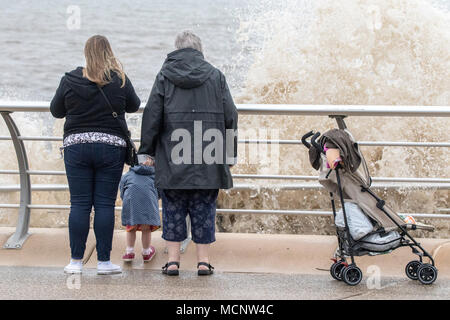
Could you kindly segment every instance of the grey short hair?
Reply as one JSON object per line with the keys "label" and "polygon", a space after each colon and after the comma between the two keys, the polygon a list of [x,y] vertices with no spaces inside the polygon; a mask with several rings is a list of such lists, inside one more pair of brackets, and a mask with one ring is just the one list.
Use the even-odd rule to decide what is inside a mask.
{"label": "grey short hair", "polygon": [[202,52],[202,46],[201,39],[191,31],[187,30],[178,34],[175,41],[175,46],[177,50],[188,48],[191,48],[199,51]]}

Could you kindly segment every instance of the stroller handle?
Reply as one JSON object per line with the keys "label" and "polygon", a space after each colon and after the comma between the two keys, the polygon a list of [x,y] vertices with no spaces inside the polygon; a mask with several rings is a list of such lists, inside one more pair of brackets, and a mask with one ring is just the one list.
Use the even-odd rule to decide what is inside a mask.
{"label": "stroller handle", "polygon": [[307,133],[302,137],[302,139],[301,140],[304,146],[308,149],[312,148],[311,147],[311,144],[306,141],[308,140],[305,140],[314,135],[314,133],[315,132],[311,131]]}
{"label": "stroller handle", "polygon": [[314,147],[321,153],[322,153],[326,154],[325,153],[322,147],[316,142],[317,138],[319,138],[321,134],[322,133],[318,132],[311,138],[311,142]]}

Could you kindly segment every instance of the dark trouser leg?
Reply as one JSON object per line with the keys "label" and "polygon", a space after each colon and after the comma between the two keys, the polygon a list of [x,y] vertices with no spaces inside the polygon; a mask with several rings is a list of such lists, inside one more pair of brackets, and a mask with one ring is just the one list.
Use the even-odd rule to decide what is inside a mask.
{"label": "dark trouser leg", "polygon": [[209,190],[189,190],[190,192],[188,211],[190,216],[192,228],[192,239],[197,244],[210,244],[216,241],[215,233],[216,204],[219,190],[213,189]]}
{"label": "dark trouser leg", "polygon": [[192,226],[192,238],[197,246],[197,259],[198,263],[203,263],[203,265],[198,264],[199,271],[204,273],[198,275],[209,275],[213,272],[210,272],[209,250],[210,244],[216,240],[215,235],[216,202],[219,190],[190,190],[189,204],[188,208]]}
{"label": "dark trouser leg", "polygon": [[125,148],[118,147],[101,144],[94,144],[94,150],[97,155],[96,160],[94,196],[94,207],[95,211],[94,224],[94,231],[96,236],[98,261],[109,261],[113,238],[115,219],[115,204],[117,196],[118,188],[123,171],[125,155]]}
{"label": "dark trouser leg", "polygon": [[188,214],[187,207],[189,195],[188,194],[189,190],[161,190],[162,207],[163,229],[162,239],[171,242],[183,242],[187,237],[186,215]]}
{"label": "dark trouser leg", "polygon": [[[168,262],[180,262],[180,248],[181,242],[187,238],[187,229],[186,225],[187,207],[188,198],[185,190],[161,190],[161,195],[163,212],[162,216],[163,220],[163,231],[162,238],[167,241],[168,255]],[[178,266],[170,265],[167,270],[174,270],[178,269]]]}
{"label": "dark trouser leg", "polygon": [[85,150],[83,145],[74,145],[65,149],[65,164],[69,186],[71,203],[71,209],[69,217],[69,232],[71,252],[72,259],[83,260],[90,225],[90,214],[92,209],[93,201],[94,171],[89,162],[84,160],[85,154]]}

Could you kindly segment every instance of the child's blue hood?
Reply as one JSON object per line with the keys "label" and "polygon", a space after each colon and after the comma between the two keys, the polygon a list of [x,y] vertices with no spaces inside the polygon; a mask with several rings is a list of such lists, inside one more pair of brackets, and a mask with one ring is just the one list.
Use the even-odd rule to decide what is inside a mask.
{"label": "child's blue hood", "polygon": [[132,171],[136,173],[136,174],[143,175],[153,175],[155,174],[155,170],[154,167],[139,165],[137,166],[133,166],[135,167],[130,168],[130,171]]}

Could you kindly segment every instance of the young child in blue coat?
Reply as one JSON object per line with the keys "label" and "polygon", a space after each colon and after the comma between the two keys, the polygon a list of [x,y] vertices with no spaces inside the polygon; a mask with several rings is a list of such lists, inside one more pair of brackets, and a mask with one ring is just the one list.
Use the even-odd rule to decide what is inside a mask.
{"label": "young child in blue coat", "polygon": [[122,218],[122,225],[126,227],[127,235],[127,246],[126,251],[123,257],[123,261],[130,262],[136,258],[134,250],[137,230],[142,232],[142,254],[144,262],[149,262],[154,256],[156,252],[154,247],[151,244],[151,233],[160,228],[161,224],[159,212],[158,193],[154,183],[155,175],[155,170],[153,166],[149,166],[144,164],[139,165],[131,168],[122,178],[120,184],[120,194],[123,201]]}

